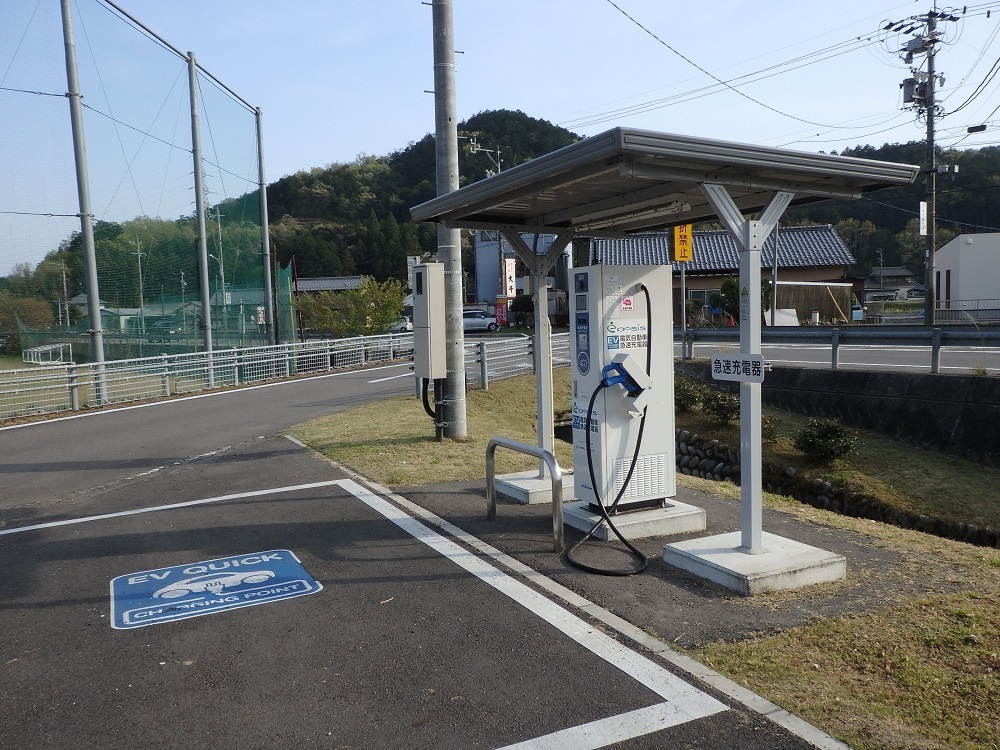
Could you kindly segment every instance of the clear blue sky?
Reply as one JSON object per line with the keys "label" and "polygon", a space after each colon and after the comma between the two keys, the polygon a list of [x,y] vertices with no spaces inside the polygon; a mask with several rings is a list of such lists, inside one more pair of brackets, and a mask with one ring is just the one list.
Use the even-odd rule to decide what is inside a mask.
{"label": "clear blue sky", "polygon": [[[910,74],[896,52],[910,36],[879,31],[886,23],[929,11],[931,0],[800,0],[679,2],[662,0],[454,0],[458,119],[489,109],[516,109],[589,136],[618,125],[811,151],[923,139],[924,129],[911,112],[901,110],[900,82]],[[431,9],[419,0],[169,0],[117,0],[117,4],[183,52],[194,51],[200,65],[264,113],[265,162],[269,182],[293,172],[399,150],[434,129]],[[183,144],[187,125],[171,114],[184,96],[183,64],[136,35],[126,44],[102,36],[99,19],[110,16],[99,0],[74,0],[80,11],[77,44],[86,84],[85,101],[99,108],[139,80],[149,90],[142,103],[104,107],[139,129],[114,128],[88,113],[88,141],[97,215],[116,220],[140,214],[169,216],[191,212],[190,155],[137,134],[145,128],[165,141]],[[76,212],[63,62],[56,0],[16,0],[0,8],[0,86],[53,92],[46,98],[0,91],[0,129],[9,135],[0,146],[0,211]],[[966,126],[999,119],[1000,81],[990,78],[999,59],[1000,1],[970,3],[968,18],[945,24],[936,66],[948,79],[940,93],[946,115],[938,124],[940,145],[980,146],[997,142],[997,127],[967,137]],[[19,262],[35,262],[80,223],[70,217],[22,220],[0,212],[0,275]],[[211,103],[213,130],[206,148],[228,166],[208,182],[215,195],[239,193],[251,146],[247,129],[225,132],[222,99]],[[138,160],[127,172],[111,158],[140,151],[159,149],[159,161],[144,173]],[[15,108],[27,105],[45,115],[44,127],[16,118]]]}
{"label": "clear blue sky", "polygon": [[[620,125],[814,151],[921,138],[924,132],[911,114],[900,111],[899,85],[908,69],[887,47],[898,48],[899,36],[890,35],[887,44],[877,42],[880,24],[930,10],[930,1],[852,0],[821,2],[799,0],[680,2],[672,0],[614,0],[619,9],[606,0],[454,0],[457,98],[460,120],[485,109],[517,109],[587,136]],[[264,112],[268,178],[369,154],[382,155],[405,146],[433,129],[432,64],[431,8],[417,0],[300,0],[294,3],[259,0],[119,0],[118,4],[182,50],[194,50],[203,66]],[[942,25],[950,42],[938,54],[938,69],[946,73],[946,109],[963,101],[996,62],[1000,45],[985,49],[1000,20],[1000,3],[977,3],[970,6],[998,8],[988,19],[981,15]],[[873,38],[873,44],[821,53],[814,63],[752,83],[738,78],[858,38]],[[999,102],[996,82],[964,111],[942,121],[942,130],[981,122]],[[716,84],[711,95],[688,94],[717,83],[695,65],[733,84],[759,104]],[[995,131],[963,140],[962,146],[995,140]],[[614,111],[639,105],[656,107],[635,116]],[[971,72],[960,91],[954,87]]]}

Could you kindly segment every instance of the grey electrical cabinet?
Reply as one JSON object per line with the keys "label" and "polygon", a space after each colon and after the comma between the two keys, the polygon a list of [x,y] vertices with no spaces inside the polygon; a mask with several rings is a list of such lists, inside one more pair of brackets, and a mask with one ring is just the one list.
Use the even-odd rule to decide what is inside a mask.
{"label": "grey electrical cabinet", "polygon": [[415,266],[413,270],[413,299],[414,373],[416,377],[429,380],[442,379],[447,377],[445,340],[444,265],[439,263],[429,263]]}

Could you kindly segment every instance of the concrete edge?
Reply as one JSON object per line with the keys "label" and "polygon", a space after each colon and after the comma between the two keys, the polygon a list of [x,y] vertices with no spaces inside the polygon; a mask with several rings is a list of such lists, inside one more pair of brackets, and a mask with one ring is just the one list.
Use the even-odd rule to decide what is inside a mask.
{"label": "concrete edge", "polygon": [[829,734],[686,655],[673,650],[668,644],[547,577],[408,499],[336,462],[323,458],[423,520],[454,537],[572,606],[582,611],[667,662],[766,719],[778,725],[820,750],[853,750]]}

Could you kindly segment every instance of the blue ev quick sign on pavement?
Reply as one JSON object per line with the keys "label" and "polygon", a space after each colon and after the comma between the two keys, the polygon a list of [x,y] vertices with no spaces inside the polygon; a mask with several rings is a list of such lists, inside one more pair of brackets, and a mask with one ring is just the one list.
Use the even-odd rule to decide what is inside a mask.
{"label": "blue ev quick sign on pavement", "polygon": [[111,622],[114,629],[128,629],[312,594],[321,590],[322,586],[307,573],[294,553],[288,550],[269,550],[123,575],[111,580]]}

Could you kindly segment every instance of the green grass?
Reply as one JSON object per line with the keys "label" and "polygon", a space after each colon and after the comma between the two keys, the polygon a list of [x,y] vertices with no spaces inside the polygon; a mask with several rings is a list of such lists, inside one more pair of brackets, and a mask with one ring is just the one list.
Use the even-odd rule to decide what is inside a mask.
{"label": "green grass", "polygon": [[21,356],[4,354],[0,356],[0,370],[23,369],[30,366],[23,362]]}
{"label": "green grass", "polygon": [[[452,481],[485,477],[485,445],[495,435],[537,446],[534,381],[530,376],[493,381],[488,391],[469,391],[467,403],[469,440],[435,442],[433,423],[418,400],[412,397],[403,397],[362,406],[350,411],[310,421],[289,431],[305,443],[365,476],[390,486],[418,485],[433,481]],[[495,453],[497,474],[531,469],[537,465],[537,460],[500,447]],[[554,388],[556,405],[566,409],[570,404],[568,370],[556,372]],[[568,444],[557,441],[556,457],[561,467],[568,468],[572,465],[572,449]]]}
{"label": "green grass", "polygon": [[[856,430],[858,438],[856,450],[847,456],[830,462],[812,460],[794,447],[795,437],[810,419],[802,415],[766,408],[764,412],[776,426],[774,434],[765,438],[762,450],[764,464],[795,467],[799,471],[870,496],[892,507],[949,521],[987,525],[997,528],[1000,524],[1000,471],[959,458],[897,442],[872,432]],[[677,426],[707,438],[716,438],[735,446],[739,445],[739,426],[719,425],[702,411],[694,410],[677,415]]]}
{"label": "green grass", "polygon": [[826,728],[857,750],[884,750],[890,748],[996,748],[1000,734],[1000,661],[996,652],[1000,641],[1000,575],[979,583],[979,591],[929,598],[872,612],[859,617],[836,617],[776,635],[737,643],[715,643],[694,653],[699,660],[816,725]]}

